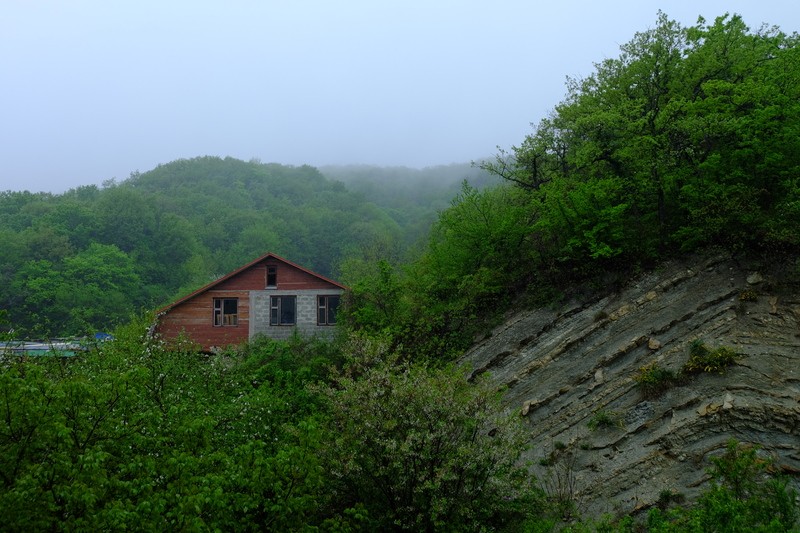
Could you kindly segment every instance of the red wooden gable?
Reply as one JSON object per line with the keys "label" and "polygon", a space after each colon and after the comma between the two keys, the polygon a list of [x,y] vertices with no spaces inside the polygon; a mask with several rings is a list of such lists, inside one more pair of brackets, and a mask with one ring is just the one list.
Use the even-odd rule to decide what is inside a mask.
{"label": "red wooden gable", "polygon": [[268,253],[158,310],[156,314],[160,315],[181,304],[209,290],[264,290],[266,282],[266,266],[282,263],[294,268],[283,270],[279,285],[280,289],[300,289],[327,288],[332,285],[338,289],[347,290],[345,286],[324,276],[313,272],[273,253]]}

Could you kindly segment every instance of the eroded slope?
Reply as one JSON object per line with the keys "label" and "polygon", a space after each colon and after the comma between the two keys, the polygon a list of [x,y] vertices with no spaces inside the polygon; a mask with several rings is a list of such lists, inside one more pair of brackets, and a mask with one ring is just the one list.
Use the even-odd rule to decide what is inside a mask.
{"label": "eroded slope", "polygon": [[[530,454],[537,476],[547,484],[550,491],[575,502],[579,511],[591,515],[642,510],[654,505],[665,490],[693,498],[706,480],[709,455],[720,452],[730,438],[760,445],[784,471],[796,477],[800,470],[800,295],[788,292],[775,279],[780,275],[762,264],[756,272],[722,255],[693,262],[667,264],[658,271],[645,276],[618,293],[592,302],[573,303],[556,310],[543,309],[518,313],[465,355],[475,374],[490,371],[491,379],[507,387],[506,402],[530,423],[533,446]],[[678,373],[688,358],[689,347],[696,339],[711,347],[727,345],[742,355],[725,373],[701,373],[652,397],[644,397],[635,379],[641,367],[653,363]],[[590,430],[590,422],[606,417],[615,423]]]}

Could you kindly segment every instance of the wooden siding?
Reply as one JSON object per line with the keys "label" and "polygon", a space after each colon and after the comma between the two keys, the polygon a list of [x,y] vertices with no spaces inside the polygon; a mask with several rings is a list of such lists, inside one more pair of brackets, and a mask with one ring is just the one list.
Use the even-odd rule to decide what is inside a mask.
{"label": "wooden siding", "polygon": [[[201,345],[202,349],[208,351],[215,347],[222,348],[231,345],[237,345],[248,340],[249,336],[249,291],[221,290],[209,290],[173,308],[159,320],[156,330],[163,339],[173,339],[183,333],[196,343]],[[213,302],[215,298],[238,298],[238,305],[237,309],[238,319],[236,326],[213,326]]]}
{"label": "wooden siding", "polygon": [[[333,294],[339,294],[344,287],[334,282],[271,254],[268,255],[206,286],[159,311],[155,332],[168,341],[183,333],[206,351],[244,343],[257,328],[251,327],[250,295],[252,291],[279,291],[284,294],[288,291],[299,295],[305,292],[329,291]],[[238,320],[237,326],[213,326],[214,311],[213,304],[214,298],[238,298],[237,316]],[[277,270],[277,287],[266,288],[267,266],[275,266]]]}
{"label": "wooden siding", "polygon": [[269,259],[219,283],[213,288],[223,290],[262,290],[266,289],[267,266],[275,266],[277,270],[277,285],[274,289],[283,290],[302,290],[336,288],[336,286],[310,273],[273,259]]}
{"label": "wooden siding", "polygon": [[[281,290],[304,290],[338,288],[334,285],[306,271],[291,266],[273,259],[265,261],[263,267],[264,271],[262,279],[266,280],[266,266],[277,266],[277,284],[276,289]],[[263,288],[266,282],[264,281],[262,287]]]}

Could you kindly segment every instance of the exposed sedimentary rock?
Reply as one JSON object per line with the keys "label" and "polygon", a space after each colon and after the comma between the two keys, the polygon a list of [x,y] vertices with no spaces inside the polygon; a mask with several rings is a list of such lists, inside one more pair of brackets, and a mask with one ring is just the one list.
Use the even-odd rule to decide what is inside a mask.
{"label": "exposed sedimentary rock", "polygon": [[[617,293],[590,301],[568,303],[560,308],[520,312],[493,331],[462,358],[474,369],[473,374],[488,372],[499,385],[507,387],[505,400],[529,422],[533,446],[530,454],[537,476],[575,501],[580,511],[592,515],[635,512],[653,506],[665,489],[693,498],[703,488],[710,455],[721,452],[730,438],[760,445],[795,482],[800,471],[800,296],[776,280],[781,273],[745,268],[724,255],[685,263],[671,263],[639,279]],[[654,363],[677,374],[687,360],[691,343],[698,340],[710,347],[728,346],[741,355],[724,373],[699,373],[651,397],[644,397],[635,379],[643,366]],[[598,427],[593,432],[588,426],[593,419]]]}

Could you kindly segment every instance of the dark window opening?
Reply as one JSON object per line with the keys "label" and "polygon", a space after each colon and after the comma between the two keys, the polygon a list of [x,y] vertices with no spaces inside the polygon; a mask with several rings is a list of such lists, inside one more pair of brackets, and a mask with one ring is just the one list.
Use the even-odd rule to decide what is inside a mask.
{"label": "dark window opening", "polygon": [[287,325],[294,325],[296,322],[296,296],[272,296],[270,300],[270,325],[276,326]]}
{"label": "dark window opening", "polygon": [[214,326],[238,326],[238,298],[215,298],[213,301],[214,306],[213,323]]}
{"label": "dark window opening", "polygon": [[277,266],[267,266],[267,281],[266,286],[269,288],[277,288]]}
{"label": "dark window opening", "polygon": [[318,296],[318,325],[336,325],[336,314],[340,298],[338,295],[332,295],[328,296]]}

